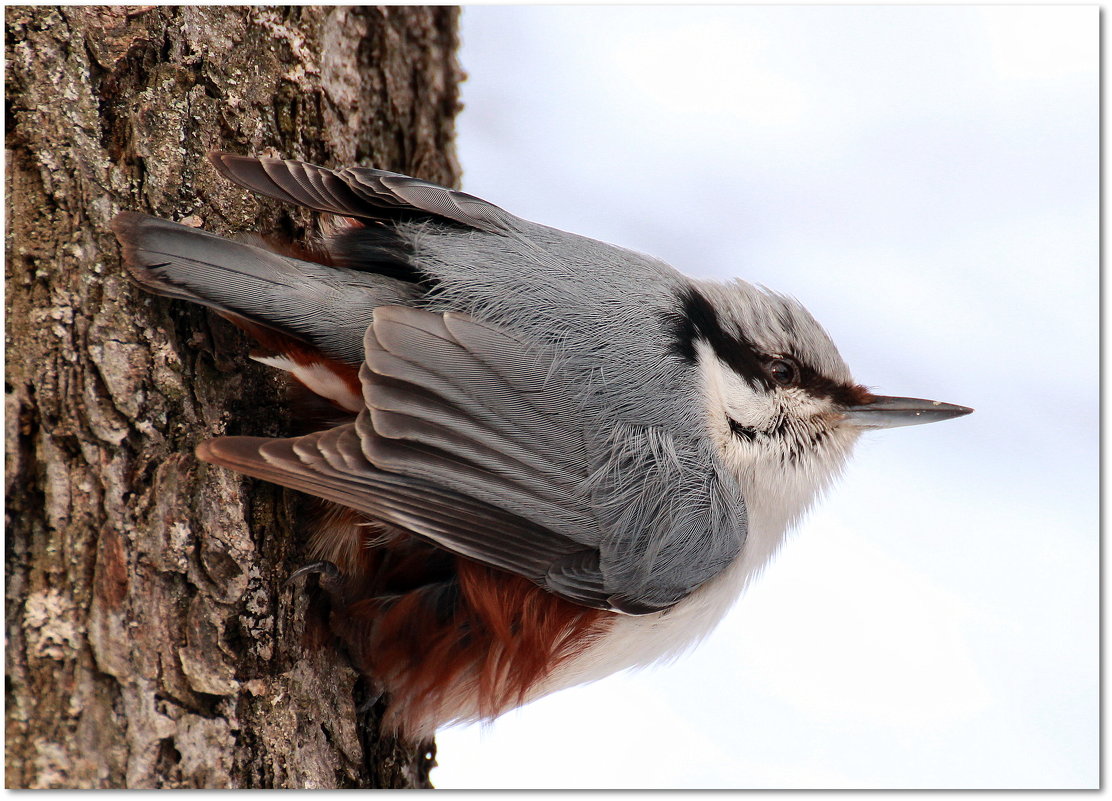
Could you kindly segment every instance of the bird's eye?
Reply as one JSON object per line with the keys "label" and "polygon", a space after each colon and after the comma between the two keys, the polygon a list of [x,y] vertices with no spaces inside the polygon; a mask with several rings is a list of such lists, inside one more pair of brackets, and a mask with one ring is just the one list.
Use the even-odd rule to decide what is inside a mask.
{"label": "bird's eye", "polygon": [[795,362],[786,358],[775,358],[768,363],[768,372],[771,378],[778,384],[784,386],[788,386],[797,383],[799,378],[799,369]]}

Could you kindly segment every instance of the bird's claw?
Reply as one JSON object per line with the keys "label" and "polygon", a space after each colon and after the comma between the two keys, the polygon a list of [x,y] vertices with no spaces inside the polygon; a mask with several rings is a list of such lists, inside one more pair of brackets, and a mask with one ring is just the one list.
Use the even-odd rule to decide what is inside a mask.
{"label": "bird's claw", "polygon": [[370,712],[378,702],[385,694],[385,690],[378,685],[368,682],[366,689],[366,694],[358,703],[355,711],[359,714],[364,714]]}
{"label": "bird's claw", "polygon": [[322,560],[307,564],[294,571],[290,575],[285,582],[285,586],[289,586],[296,580],[304,576],[315,574],[320,575],[322,584],[331,584],[337,581],[340,576],[339,568],[331,562]]}

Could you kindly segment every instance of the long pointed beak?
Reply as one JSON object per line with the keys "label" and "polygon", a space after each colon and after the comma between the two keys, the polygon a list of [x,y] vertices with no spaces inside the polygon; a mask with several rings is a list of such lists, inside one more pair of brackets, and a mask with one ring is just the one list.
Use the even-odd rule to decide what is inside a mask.
{"label": "long pointed beak", "polygon": [[845,418],[859,427],[869,429],[891,428],[929,423],[966,415],[974,411],[972,408],[936,401],[912,398],[883,396],[873,396],[871,402],[845,407],[844,412]]}

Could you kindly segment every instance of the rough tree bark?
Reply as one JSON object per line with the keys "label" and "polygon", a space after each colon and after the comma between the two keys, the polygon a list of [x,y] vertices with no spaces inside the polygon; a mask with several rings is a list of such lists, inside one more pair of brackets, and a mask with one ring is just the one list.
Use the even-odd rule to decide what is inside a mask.
{"label": "rough tree bark", "polygon": [[250,344],[236,329],[201,309],[144,295],[127,282],[108,223],[119,209],[140,210],[224,233],[256,229],[299,237],[312,229],[309,215],[247,194],[218,178],[203,156],[210,149],[294,157],[328,165],[366,163],[452,185],[459,175],[451,144],[460,72],[455,59],[457,10],[449,8],[8,7],[6,11],[7,102],[7,311],[6,438],[7,785],[11,787],[427,787],[431,749],[378,737],[375,711],[357,713],[361,682],[341,656],[305,637],[307,593],[283,582],[303,558],[296,496],[197,462],[191,452],[198,440],[223,433],[285,434],[283,389],[269,371],[244,358]]}

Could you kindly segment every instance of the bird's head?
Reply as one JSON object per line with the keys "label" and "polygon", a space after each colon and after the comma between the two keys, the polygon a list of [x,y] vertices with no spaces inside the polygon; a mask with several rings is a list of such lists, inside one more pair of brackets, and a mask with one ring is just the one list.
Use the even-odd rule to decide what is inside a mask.
{"label": "bird's head", "polygon": [[726,284],[698,283],[684,294],[682,311],[677,317],[676,339],[684,356],[698,365],[712,438],[726,464],[738,475],[752,522],[782,529],[792,524],[839,472],[861,431],[926,423],[967,414],[973,409],[934,401],[875,395],[855,381],[828,334],[798,301],[737,280]]}

